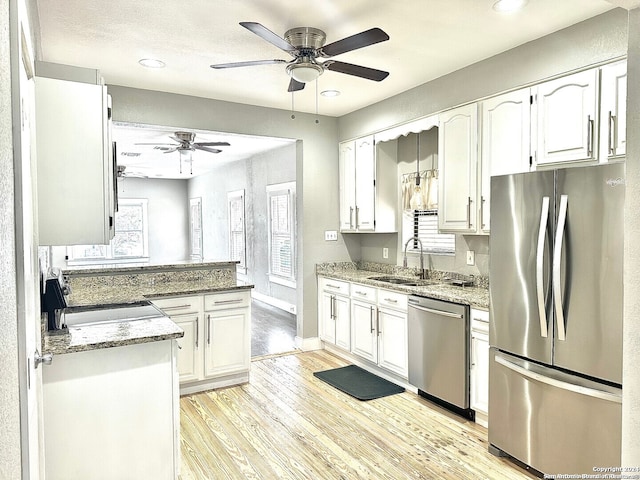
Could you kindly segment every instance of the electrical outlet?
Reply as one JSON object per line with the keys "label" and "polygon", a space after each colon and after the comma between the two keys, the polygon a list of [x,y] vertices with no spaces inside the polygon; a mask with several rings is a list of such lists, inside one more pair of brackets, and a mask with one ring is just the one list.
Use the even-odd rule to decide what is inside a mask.
{"label": "electrical outlet", "polygon": [[389,257],[389,249],[386,247],[385,246],[382,250],[382,255],[383,259],[388,259]]}
{"label": "electrical outlet", "polygon": [[325,241],[337,241],[337,231],[325,231]]}
{"label": "electrical outlet", "polygon": [[475,265],[475,251],[467,251],[466,263],[471,266]]}

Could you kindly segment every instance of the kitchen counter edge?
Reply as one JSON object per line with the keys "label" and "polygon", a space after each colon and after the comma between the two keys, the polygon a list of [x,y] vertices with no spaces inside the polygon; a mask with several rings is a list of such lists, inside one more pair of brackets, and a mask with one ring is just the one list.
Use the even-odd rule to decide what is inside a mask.
{"label": "kitchen counter edge", "polygon": [[351,270],[327,272],[318,272],[317,276],[377,287],[410,295],[416,295],[461,304],[468,305],[472,308],[489,309],[489,289],[478,287],[473,286],[469,287],[461,287],[452,285],[442,282],[419,286],[406,286],[373,280],[372,277],[381,277],[380,272],[369,271],[365,270]]}

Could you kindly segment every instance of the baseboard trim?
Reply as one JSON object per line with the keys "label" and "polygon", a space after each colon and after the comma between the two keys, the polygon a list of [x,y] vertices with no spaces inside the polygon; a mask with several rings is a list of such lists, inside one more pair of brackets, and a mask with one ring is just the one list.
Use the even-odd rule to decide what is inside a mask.
{"label": "baseboard trim", "polygon": [[251,295],[254,299],[267,304],[275,307],[292,314],[296,315],[296,305],[287,302],[283,300],[259,293],[252,289]]}
{"label": "baseboard trim", "polygon": [[295,346],[299,349],[304,352],[308,351],[319,350],[323,348],[322,342],[319,337],[304,338],[297,336],[295,338]]}

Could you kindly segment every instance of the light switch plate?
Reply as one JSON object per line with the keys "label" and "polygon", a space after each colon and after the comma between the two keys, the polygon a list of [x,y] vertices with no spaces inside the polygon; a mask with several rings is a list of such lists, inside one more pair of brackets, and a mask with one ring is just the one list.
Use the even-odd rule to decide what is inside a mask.
{"label": "light switch plate", "polygon": [[325,241],[337,241],[337,231],[325,231]]}
{"label": "light switch plate", "polygon": [[389,249],[387,247],[383,247],[383,250],[382,255],[383,259],[388,259],[389,257]]}

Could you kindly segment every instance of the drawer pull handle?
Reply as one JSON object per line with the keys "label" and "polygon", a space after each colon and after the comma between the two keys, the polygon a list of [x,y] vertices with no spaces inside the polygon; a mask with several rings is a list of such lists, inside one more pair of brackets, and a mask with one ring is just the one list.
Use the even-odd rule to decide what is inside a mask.
{"label": "drawer pull handle", "polygon": [[354,292],[359,295],[366,296],[367,296],[367,292],[358,291]]}
{"label": "drawer pull handle", "polygon": [[332,288],[336,289],[340,289],[340,286],[335,285],[331,284],[328,284],[327,282],[326,286]]}
{"label": "drawer pull handle", "polygon": [[234,299],[232,300],[226,300],[214,301],[214,304],[217,305],[223,305],[241,303],[242,301],[242,299]]}
{"label": "drawer pull handle", "polygon": [[161,310],[166,311],[176,310],[180,309],[187,308],[191,307],[191,304],[184,304],[186,305],[171,306],[165,307],[161,307]]}
{"label": "drawer pull handle", "polygon": [[385,298],[384,301],[392,303],[396,303],[399,301],[395,299]]}

